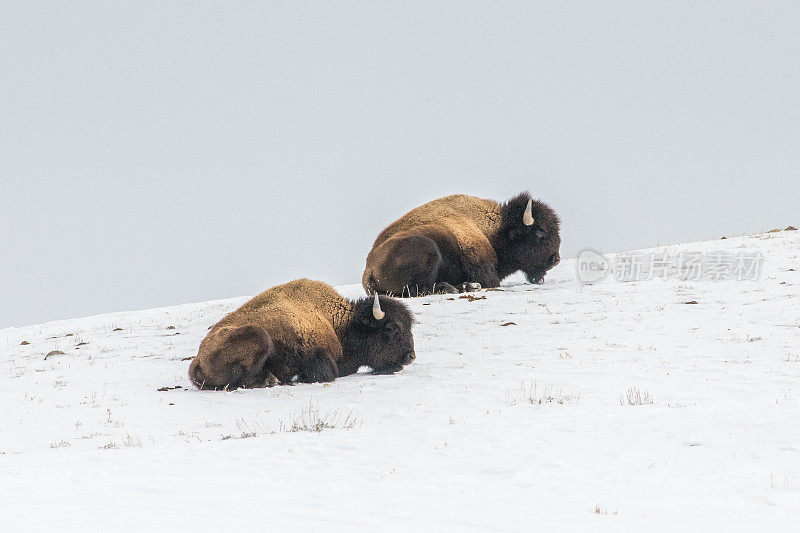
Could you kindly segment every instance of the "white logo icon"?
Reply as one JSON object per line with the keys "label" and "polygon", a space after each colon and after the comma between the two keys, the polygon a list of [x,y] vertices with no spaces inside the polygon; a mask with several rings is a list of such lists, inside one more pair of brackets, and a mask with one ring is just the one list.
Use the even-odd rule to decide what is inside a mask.
{"label": "white logo icon", "polygon": [[593,283],[603,280],[609,273],[611,269],[609,261],[597,250],[589,249],[585,249],[578,254],[576,263],[577,275],[578,279],[584,283]]}

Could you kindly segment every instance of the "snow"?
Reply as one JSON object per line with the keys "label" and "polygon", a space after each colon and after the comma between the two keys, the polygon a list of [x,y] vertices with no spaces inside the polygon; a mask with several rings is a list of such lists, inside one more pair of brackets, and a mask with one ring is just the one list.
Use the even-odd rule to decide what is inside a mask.
{"label": "snow", "polygon": [[[800,237],[795,230],[658,248],[653,251],[762,252],[764,269],[759,281],[657,280],[622,283],[611,278],[587,286],[576,280],[574,260],[564,260],[541,286],[527,285],[519,275],[506,281],[501,291],[481,291],[475,300],[436,296],[407,300],[418,320],[415,330],[417,361],[399,374],[381,377],[362,372],[330,383],[227,392],[192,390],[185,371],[208,327],[247,298],[93,317],[0,331],[0,493],[4,530],[156,531],[272,528],[405,531],[414,528],[425,531],[633,530],[796,530],[800,525]],[[642,405],[628,405],[628,391],[646,398]],[[350,298],[362,292],[356,285],[338,288]],[[321,422],[330,426],[317,431],[291,430]]]}

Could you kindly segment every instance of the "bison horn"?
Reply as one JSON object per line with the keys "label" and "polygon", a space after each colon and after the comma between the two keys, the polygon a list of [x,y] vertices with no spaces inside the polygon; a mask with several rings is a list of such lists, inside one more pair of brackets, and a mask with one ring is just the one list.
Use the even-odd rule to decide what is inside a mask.
{"label": "bison horn", "polygon": [[523,224],[526,226],[530,226],[534,224],[534,219],[532,215],[532,199],[529,199],[523,216]]}
{"label": "bison horn", "polygon": [[377,291],[375,294],[373,306],[372,311],[373,311],[373,315],[376,320],[381,320],[385,317],[385,312],[383,312],[380,305]]}

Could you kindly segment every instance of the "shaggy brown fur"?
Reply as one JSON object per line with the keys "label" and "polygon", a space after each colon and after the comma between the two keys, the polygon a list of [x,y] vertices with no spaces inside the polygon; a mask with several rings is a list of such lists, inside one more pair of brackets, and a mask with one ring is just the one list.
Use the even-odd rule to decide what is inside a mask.
{"label": "shaggy brown fur", "polygon": [[189,368],[191,382],[202,389],[267,387],[276,383],[290,384],[295,380],[302,382],[325,382],[354,373],[362,366],[370,366],[375,373],[391,373],[399,370],[415,358],[411,329],[413,318],[405,305],[391,298],[381,296],[380,303],[385,315],[381,321],[374,318],[372,311],[373,300],[369,298],[353,301],[343,298],[330,286],[321,282],[302,279],[271,288],[255,297],[214,325],[200,346]]}
{"label": "shaggy brown fur", "polygon": [[448,196],[417,207],[383,230],[376,240],[368,256],[362,282],[366,291],[400,296],[424,294],[434,292],[456,292],[455,286],[478,282],[484,288],[498,286],[501,279],[519,270],[524,271],[530,282],[542,283],[546,272],[560,261],[559,219],[550,207],[539,201],[532,201],[533,225],[525,226],[521,219],[531,195],[523,193],[502,204],[491,200],[462,195]]}

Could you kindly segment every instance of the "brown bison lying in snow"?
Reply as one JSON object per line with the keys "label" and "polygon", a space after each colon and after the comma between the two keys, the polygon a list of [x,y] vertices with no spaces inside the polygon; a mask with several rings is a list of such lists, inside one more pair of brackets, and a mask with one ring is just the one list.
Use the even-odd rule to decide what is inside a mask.
{"label": "brown bison lying in snow", "polygon": [[444,197],[413,209],[381,232],[368,256],[362,282],[366,292],[409,296],[437,292],[458,292],[457,288],[466,289],[498,286],[502,279],[519,270],[523,271],[531,283],[542,283],[546,272],[560,261],[559,218],[549,206],[523,193],[502,204],[491,200],[462,195]]}
{"label": "brown bison lying in snow", "polygon": [[394,373],[415,359],[413,339],[411,329],[413,318],[406,306],[399,301],[386,297],[367,298],[354,301],[343,298],[330,286],[321,282],[302,279],[271,288],[255,297],[214,325],[200,346],[189,368],[189,378],[200,389],[225,389],[265,387],[276,383],[290,384],[294,381],[307,382],[329,382],[338,377],[354,373],[363,365],[371,367],[375,373]]}

